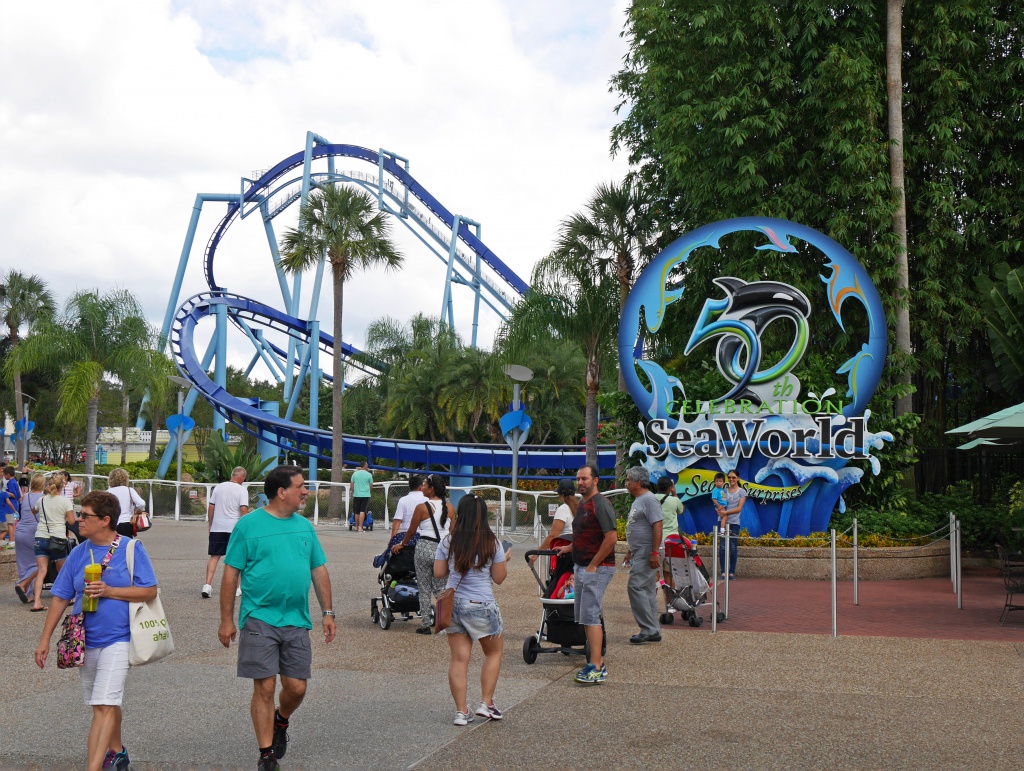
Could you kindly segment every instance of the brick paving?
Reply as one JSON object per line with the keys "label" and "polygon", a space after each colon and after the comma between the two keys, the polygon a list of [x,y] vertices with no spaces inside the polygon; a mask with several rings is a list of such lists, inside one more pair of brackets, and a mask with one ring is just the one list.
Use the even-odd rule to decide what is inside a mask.
{"label": "brick paving", "polygon": [[[853,605],[853,585],[851,581],[840,581],[837,586],[837,627],[838,635],[1024,642],[1024,612],[1012,613],[1003,627],[998,621],[1005,599],[1002,577],[992,568],[965,569],[963,579],[963,610],[958,608],[949,578],[937,578],[883,581],[860,581],[858,606]],[[718,628],[723,631],[770,632],[806,634],[831,634],[831,607],[830,582],[815,580],[749,579],[740,578],[730,583],[729,619]],[[664,629],[701,633],[710,629],[706,610],[704,627],[694,629],[677,618],[675,624]],[[723,604],[721,585],[718,603]]]}

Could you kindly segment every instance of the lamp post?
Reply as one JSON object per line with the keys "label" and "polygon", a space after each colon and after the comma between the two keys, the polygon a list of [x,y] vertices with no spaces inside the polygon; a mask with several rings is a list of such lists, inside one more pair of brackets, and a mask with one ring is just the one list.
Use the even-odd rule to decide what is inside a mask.
{"label": "lamp post", "polygon": [[177,401],[176,456],[176,481],[180,484],[182,473],[182,448],[184,429],[185,431],[183,409],[184,393],[192,388],[192,383],[184,378],[176,376],[169,376],[169,380],[179,386]]}
{"label": "lamp post", "polygon": [[[22,429],[23,445],[24,453],[22,461],[23,465],[30,462],[30,424],[29,419],[30,403],[36,399],[19,390],[20,397],[25,401],[23,412],[24,412],[24,425]],[[15,447],[15,454],[17,457],[17,452]]]}
{"label": "lamp post", "polygon": [[[516,520],[518,512],[518,498],[517,494],[518,476],[518,453],[524,438],[524,433],[520,426],[520,422],[516,421],[515,427],[510,432],[512,438],[506,437],[512,450],[512,482],[511,503],[512,509],[511,528],[514,533],[516,529]],[[524,366],[511,364],[504,368],[504,372],[513,382],[512,414],[522,410],[520,398],[521,392],[521,384],[528,382],[533,379],[533,371]]]}

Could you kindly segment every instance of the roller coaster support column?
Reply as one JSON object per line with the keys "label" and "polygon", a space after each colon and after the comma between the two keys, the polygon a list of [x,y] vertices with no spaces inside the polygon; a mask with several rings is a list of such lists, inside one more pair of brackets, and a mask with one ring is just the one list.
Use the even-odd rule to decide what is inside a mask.
{"label": "roller coaster support column", "polygon": [[[273,433],[268,431],[263,431],[260,439],[258,439],[257,446],[258,451],[261,457],[264,462],[270,459],[274,460],[276,465],[279,458],[280,452],[279,448],[273,442]],[[273,401],[264,402],[260,400],[259,405],[259,409],[263,412],[275,417],[279,417],[280,413],[280,407],[279,402]]]}
{"label": "roller coaster support column", "polygon": [[[450,242],[444,293],[442,303],[441,316],[442,322],[447,318],[448,327],[455,329],[452,303],[452,281],[458,243],[459,228],[464,224],[476,227],[478,238],[481,231],[481,224],[456,213],[453,218],[452,234]],[[474,288],[479,299],[479,281],[477,277],[474,282]],[[474,324],[472,345],[476,346],[476,328]]]}
{"label": "roller coaster support column", "polygon": [[[309,425],[311,429],[318,429],[318,423],[320,374],[319,363],[319,338],[320,334],[319,321],[312,319],[309,323],[309,380],[310,384],[309,413]],[[312,453],[309,460],[309,479],[312,484],[317,483],[317,457]]]}
{"label": "roller coaster support column", "polygon": [[[227,319],[227,306],[219,303],[216,307],[216,326],[215,335],[216,345],[214,379],[215,383],[222,388],[226,388],[226,378]],[[227,435],[224,416],[213,410],[212,431],[220,430],[223,438],[227,440]]]}

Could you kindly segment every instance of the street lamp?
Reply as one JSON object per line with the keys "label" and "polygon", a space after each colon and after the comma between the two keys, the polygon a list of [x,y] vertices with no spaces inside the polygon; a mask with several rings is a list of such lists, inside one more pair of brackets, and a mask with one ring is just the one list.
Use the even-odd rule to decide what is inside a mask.
{"label": "street lamp", "polygon": [[[188,380],[184,378],[176,376],[168,376],[168,379],[179,387],[177,402],[177,414],[173,417],[175,418],[177,439],[176,444],[176,463],[177,467],[176,476],[177,482],[180,483],[182,474],[182,450],[183,436],[185,429],[185,417],[183,413],[183,407],[184,393],[192,388],[192,383]],[[151,427],[155,430],[155,426]]]}
{"label": "street lamp", "polygon": [[[22,400],[27,400],[24,406],[24,425],[21,430],[24,452],[22,463],[26,464],[30,462],[30,442],[29,403],[36,399],[28,395],[21,391],[16,392],[21,396]],[[16,425],[16,436],[18,434]]]}
{"label": "street lamp", "polygon": [[[512,511],[511,528],[514,533],[516,529],[516,520],[518,512],[518,498],[517,494],[518,474],[518,453],[529,427],[528,421],[524,430],[522,426],[524,416],[513,418],[511,432],[506,432],[506,438],[512,450],[512,484],[511,501]],[[526,367],[521,365],[510,364],[505,367],[503,371],[513,382],[513,394],[512,411],[504,417],[509,418],[522,410],[522,405],[520,400],[521,384],[528,382],[533,379],[533,371]]]}

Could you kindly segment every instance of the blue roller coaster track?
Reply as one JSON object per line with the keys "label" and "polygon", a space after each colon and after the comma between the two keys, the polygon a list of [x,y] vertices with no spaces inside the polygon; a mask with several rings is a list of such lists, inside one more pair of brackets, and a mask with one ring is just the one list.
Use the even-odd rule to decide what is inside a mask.
{"label": "blue roller coaster track", "polygon": [[[305,149],[242,181],[239,194],[197,194],[161,332],[182,375],[193,385],[185,404],[186,415],[201,396],[215,411],[213,429],[225,429],[225,420],[258,438],[262,444],[309,457],[311,478],[315,478],[317,461],[354,455],[366,458],[372,468],[397,471],[415,466],[461,477],[509,478],[513,452],[505,445],[430,442],[345,435],[342,448],[332,447],[332,432],[316,427],[319,380],[331,380],[319,368],[320,355],[335,356],[334,340],[318,328],[317,309],[325,262],[317,266],[307,320],[300,318],[301,275],[294,275],[291,288],[279,266],[273,219],[296,202],[304,202],[317,184],[355,184],[376,195],[379,208],[399,219],[447,266],[441,316],[454,328],[452,284],[470,287],[474,295],[472,343],[475,347],[481,303],[503,318],[529,286],[481,241],[481,224],[448,210],[409,173],[409,160],[390,152],[330,142],[309,131]],[[214,278],[215,255],[231,223],[254,213],[260,213],[286,311],[282,311],[255,300],[231,293]],[[226,389],[226,338],[228,321],[248,338],[255,350],[246,375],[261,361],[284,387],[285,416],[279,416],[253,400],[232,396]],[[203,268],[209,290],[178,302],[202,207],[205,202],[226,202],[228,210],[214,229],[205,249]],[[519,451],[520,478],[550,478],[552,474],[572,473],[586,461],[582,446],[525,446]],[[195,337],[196,325],[205,318],[213,318],[217,325],[205,355],[199,357]],[[376,362],[343,342],[338,349],[347,364],[373,373]],[[292,421],[292,415],[305,383],[309,389],[311,426]],[[350,158],[376,166],[376,172],[335,171],[335,158]],[[601,470],[614,469],[615,449],[602,445],[598,454]],[[173,436],[157,474],[163,477],[176,448]],[[268,329],[288,338],[285,350],[263,336]],[[327,171],[313,171],[314,162],[327,160]]]}

